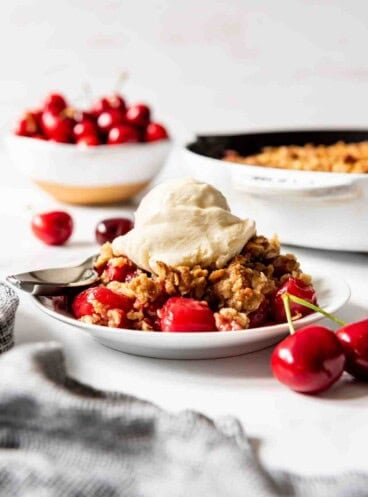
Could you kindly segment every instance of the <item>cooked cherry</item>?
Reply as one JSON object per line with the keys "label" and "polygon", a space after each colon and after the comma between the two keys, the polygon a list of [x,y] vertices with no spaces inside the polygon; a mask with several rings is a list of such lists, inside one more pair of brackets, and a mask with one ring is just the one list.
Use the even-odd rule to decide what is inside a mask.
{"label": "cooked cherry", "polygon": [[61,94],[57,93],[51,93],[51,94],[47,96],[44,102],[44,109],[58,114],[64,110],[67,106],[67,103],[65,99]]}
{"label": "cooked cherry", "polygon": [[360,380],[368,381],[368,319],[357,322],[348,324],[339,329],[336,334],[344,350],[346,357],[346,364],[345,368],[351,375]]}
{"label": "cooked cherry", "polygon": [[109,281],[116,281],[123,282],[128,281],[138,274],[137,271],[137,266],[133,263],[128,263],[117,265],[114,261],[114,259],[110,259],[110,261],[108,262],[104,271],[104,277]]}
{"label": "cooked cherry", "polygon": [[167,139],[168,138],[168,134],[165,128],[161,124],[155,123],[150,123],[147,127],[144,134],[144,141],[150,142]]}
{"label": "cooked cherry", "polygon": [[184,297],[171,297],[164,305],[157,313],[160,319],[160,327],[162,331],[171,332],[197,332],[201,331],[205,332],[212,331],[216,331],[216,326],[213,313],[206,302]]}
{"label": "cooked cherry", "polygon": [[125,116],[126,122],[134,126],[142,127],[147,126],[150,120],[150,110],[148,106],[144,104],[137,104],[129,107],[126,112]]}
{"label": "cooked cherry", "polygon": [[97,124],[99,129],[102,133],[106,134],[114,127],[118,125],[123,124],[124,120],[124,114],[120,110],[116,109],[108,109],[99,115],[97,120]]}
{"label": "cooked cherry", "polygon": [[99,286],[97,287],[89,288],[76,296],[72,304],[72,309],[74,316],[78,319],[83,316],[87,315],[91,315],[95,313],[95,309],[93,305],[93,300],[104,306],[107,310],[112,309],[120,309],[126,312],[130,310],[132,306],[132,300],[124,295],[116,293],[105,287]]}
{"label": "cooked cherry", "polygon": [[106,242],[111,242],[118,236],[124,235],[128,232],[134,227],[134,223],[130,219],[126,218],[108,218],[110,219],[105,219],[99,222],[97,225],[95,233],[97,242],[101,245]]}
{"label": "cooked cherry", "polygon": [[111,145],[115,144],[119,144],[133,142],[140,142],[140,137],[139,132],[134,127],[124,124],[120,124],[110,129],[108,136],[107,143]]}
{"label": "cooked cherry", "polygon": [[285,339],[274,349],[271,360],[272,371],[275,377],[282,383],[292,389],[299,392],[312,394],[321,392],[327,389],[339,379],[344,369],[345,361],[345,356],[343,348],[335,334],[326,327],[317,325],[312,325],[304,328],[297,331]]}
{"label": "cooked cherry", "polygon": [[73,230],[73,221],[71,217],[68,213],[61,211],[53,211],[35,215],[32,219],[31,228],[36,237],[48,245],[63,245],[70,237]]}
{"label": "cooked cherry", "polygon": [[265,299],[260,305],[256,311],[251,312],[248,316],[250,321],[249,324],[249,328],[254,328],[259,327],[263,325],[268,322],[269,318],[269,308],[270,304],[268,299]]}
{"label": "cooked cherry", "polygon": [[[304,283],[302,280],[294,278],[289,278],[278,290],[274,298],[273,307],[273,316],[275,321],[280,323],[286,321],[286,316],[284,304],[282,298],[283,294],[287,293],[303,299],[313,304],[317,304],[317,299],[315,290],[312,285]],[[304,316],[314,311],[298,303],[290,302],[290,307],[292,316]]]}

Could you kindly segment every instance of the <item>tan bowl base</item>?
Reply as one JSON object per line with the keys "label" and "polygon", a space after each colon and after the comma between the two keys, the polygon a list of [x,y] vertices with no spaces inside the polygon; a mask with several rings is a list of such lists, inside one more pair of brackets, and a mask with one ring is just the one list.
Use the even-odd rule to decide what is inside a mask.
{"label": "tan bowl base", "polygon": [[72,204],[85,205],[108,204],[120,202],[129,199],[147,187],[149,182],[147,181],[131,184],[125,184],[101,187],[76,187],[57,184],[34,180],[36,184],[56,199],[62,202]]}

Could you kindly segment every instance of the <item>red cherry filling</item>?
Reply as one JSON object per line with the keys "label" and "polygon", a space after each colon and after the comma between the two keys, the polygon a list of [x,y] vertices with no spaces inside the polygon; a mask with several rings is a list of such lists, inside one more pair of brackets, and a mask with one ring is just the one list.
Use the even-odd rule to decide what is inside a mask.
{"label": "red cherry filling", "polygon": [[326,327],[316,325],[312,325],[299,330],[282,341],[274,350],[271,359],[272,370],[275,377],[282,383],[295,391],[312,394],[326,390],[339,379],[344,369],[345,359],[343,348],[335,334]]}
{"label": "red cherry filling", "polygon": [[116,259],[110,259],[107,264],[103,276],[103,281],[114,281],[123,282],[128,281],[138,274],[137,271],[137,266],[133,263],[123,258],[118,258]]}
{"label": "red cherry filling", "polygon": [[94,314],[96,311],[93,302],[97,302],[103,306],[105,310],[118,309],[127,313],[132,307],[132,300],[125,296],[120,294],[118,294],[105,287],[100,286],[98,287],[89,288],[76,296],[72,304],[72,309],[74,316],[78,319],[84,316]]}
{"label": "red cherry filling", "polygon": [[252,312],[248,315],[249,320],[249,328],[254,328],[259,327],[263,325],[268,322],[269,318],[269,309],[270,303],[268,299],[264,299],[258,308],[258,309]]}
{"label": "red cherry filling", "polygon": [[160,319],[160,327],[162,331],[173,332],[187,332],[210,331],[215,331],[216,329],[215,319],[213,313],[206,302],[202,301],[198,301],[191,298],[179,297],[170,297],[163,307],[157,311],[157,313]]}
{"label": "red cherry filling", "polygon": [[[289,278],[278,290],[274,298],[273,307],[273,316],[275,321],[280,323],[286,321],[286,313],[282,297],[284,293],[287,293],[303,299],[313,304],[317,304],[317,299],[315,290],[312,285],[304,283],[302,280],[294,278]],[[314,311],[306,307],[297,303],[290,302],[291,317],[304,316]]]}

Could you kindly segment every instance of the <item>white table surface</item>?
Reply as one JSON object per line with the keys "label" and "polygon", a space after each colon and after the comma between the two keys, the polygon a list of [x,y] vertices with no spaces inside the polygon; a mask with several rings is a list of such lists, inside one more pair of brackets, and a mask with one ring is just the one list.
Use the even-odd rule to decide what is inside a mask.
{"label": "white table surface", "polygon": [[[38,311],[26,295],[22,295],[16,322],[16,344],[54,340],[62,343],[65,350],[67,366],[72,376],[97,388],[124,392],[148,399],[169,410],[196,409],[211,417],[230,415],[238,417],[252,440],[260,458],[271,466],[307,474],[314,473],[335,473],[344,470],[368,470],[368,458],[366,457],[368,390],[367,385],[356,383],[346,376],[328,392],[318,397],[303,396],[292,392],[280,385],[272,376],[269,365],[271,349],[248,355],[227,359],[192,361],[170,361],[131,356],[105,348],[81,331],[54,320]],[[33,188],[8,167],[0,185],[0,279],[11,273],[37,267],[55,266],[81,260],[98,249],[94,241],[94,228],[97,221],[110,215],[132,213],[132,206],[116,208],[67,208],[75,216],[76,228],[72,241],[64,247],[45,247],[30,234],[29,221],[32,212],[51,209],[57,205],[52,200]],[[352,288],[351,302],[339,313],[344,320],[358,320],[368,315],[367,283],[368,279],[368,255],[300,249],[293,249],[301,261],[304,269],[311,273],[331,271],[345,279]],[[5,154],[1,151],[2,164],[8,164]],[[166,175],[171,175],[169,166]]]}

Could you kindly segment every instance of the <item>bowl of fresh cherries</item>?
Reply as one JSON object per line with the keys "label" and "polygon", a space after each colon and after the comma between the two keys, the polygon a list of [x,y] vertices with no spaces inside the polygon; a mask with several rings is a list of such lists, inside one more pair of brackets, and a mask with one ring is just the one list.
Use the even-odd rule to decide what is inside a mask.
{"label": "bowl of fresh cherries", "polygon": [[60,201],[75,204],[104,204],[122,201],[135,195],[145,188],[162,167],[168,155],[170,148],[169,134],[164,126],[152,119],[152,111],[146,104],[140,103],[129,106],[123,97],[117,93],[97,100],[89,109],[80,110],[70,105],[64,96],[58,93],[51,93],[46,98],[41,107],[24,113],[18,121],[13,132],[8,138],[8,149],[14,164],[41,188]]}

